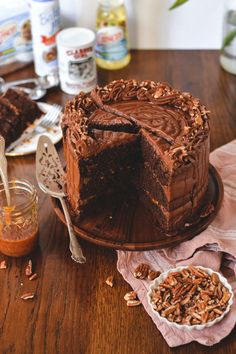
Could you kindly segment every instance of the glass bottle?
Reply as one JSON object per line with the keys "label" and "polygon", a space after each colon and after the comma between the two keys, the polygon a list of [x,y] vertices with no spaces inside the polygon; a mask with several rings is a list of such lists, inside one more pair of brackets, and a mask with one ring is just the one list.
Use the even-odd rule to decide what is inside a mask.
{"label": "glass bottle", "polygon": [[35,71],[37,75],[41,76],[45,76],[51,74],[57,73],[58,67],[57,61],[56,40],[56,36],[60,29],[60,15],[59,4],[58,0],[29,0],[30,10],[31,25],[33,45],[34,59]]}
{"label": "glass bottle", "polygon": [[7,256],[18,257],[27,255],[31,253],[37,245],[38,235],[38,216],[37,212],[38,200],[36,189],[28,182],[24,180],[14,180],[9,182],[9,187],[11,198],[11,205],[7,207],[7,203],[3,184],[0,184],[0,251]]}
{"label": "glass bottle", "polygon": [[222,67],[227,71],[233,74],[236,74],[236,0],[227,0],[225,8],[224,20],[223,25],[223,42],[222,49],[220,57],[220,62]]}
{"label": "glass bottle", "polygon": [[128,41],[127,18],[126,10],[124,4],[124,0],[99,0],[99,5],[97,10],[96,31],[97,29],[96,42],[96,47],[95,52],[97,65],[102,68],[107,69],[114,70],[122,68],[129,64],[131,58],[128,46]]}

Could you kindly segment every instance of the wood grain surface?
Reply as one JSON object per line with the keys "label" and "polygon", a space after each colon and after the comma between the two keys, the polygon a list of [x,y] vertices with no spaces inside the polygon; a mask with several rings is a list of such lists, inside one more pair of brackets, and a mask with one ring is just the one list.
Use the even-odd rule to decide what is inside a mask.
{"label": "wood grain surface", "polygon": [[[130,288],[116,270],[116,252],[81,241],[88,263],[79,266],[71,260],[68,249],[67,230],[54,213],[48,197],[37,188],[39,196],[40,245],[31,257],[35,270],[40,277],[31,283],[24,274],[25,266],[29,258],[11,259],[0,255],[0,260],[6,259],[8,266],[7,270],[0,270],[0,287],[1,291],[0,312],[0,353],[35,354],[73,353],[84,354],[161,354],[174,353],[178,354],[197,353],[232,354],[236,352],[236,329],[220,343],[210,348],[194,343],[173,349],[169,348],[150,318],[142,307],[127,308],[122,297]],[[131,64],[125,69],[113,72],[99,71],[99,84],[105,84],[112,80],[122,78],[151,79],[156,81],[163,80],[184,91],[190,91],[201,99],[212,112],[211,129],[211,150],[236,138],[236,77],[224,72],[219,65],[219,53],[214,51],[133,51]],[[36,186],[34,156],[9,158],[9,177],[26,178]],[[64,104],[70,97],[57,89],[52,89],[45,98],[46,102]],[[33,68],[29,67],[6,77],[7,80],[30,77],[33,75]],[[35,290],[36,299],[25,301],[19,298],[22,293]],[[110,274],[115,274],[115,285],[112,289],[105,284],[105,280]],[[58,147],[62,158],[61,143]]]}

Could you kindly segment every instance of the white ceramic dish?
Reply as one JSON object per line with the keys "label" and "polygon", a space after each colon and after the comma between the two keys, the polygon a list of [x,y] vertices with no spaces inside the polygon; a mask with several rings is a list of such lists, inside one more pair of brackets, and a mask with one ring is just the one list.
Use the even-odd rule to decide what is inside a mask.
{"label": "white ceramic dish", "polygon": [[148,302],[151,307],[153,312],[161,321],[166,323],[169,327],[185,330],[191,331],[194,330],[201,330],[205,328],[210,327],[221,321],[226,315],[229,312],[232,305],[234,296],[232,288],[225,277],[224,277],[219,273],[212,270],[212,269],[199,266],[195,266],[201,269],[211,275],[212,273],[216,273],[218,275],[219,279],[224,286],[228,289],[231,295],[231,299],[230,297],[226,310],[223,314],[212,321],[203,324],[189,325],[184,324],[180,324],[173,322],[168,321],[165,317],[163,317],[153,308],[153,304],[151,302],[151,298],[152,290],[156,288],[160,283],[164,281],[169,274],[170,273],[175,272],[179,272],[183,269],[187,269],[189,267],[187,266],[183,266],[172,269],[173,268],[163,273],[157,278],[156,278],[150,286],[149,289],[147,296],[148,296]]}
{"label": "white ceramic dish", "polygon": [[[36,153],[38,140],[41,135],[39,134],[35,136],[34,136],[28,140],[22,143],[11,151],[10,152],[6,152],[6,156],[22,156],[31,154]],[[60,124],[55,124],[54,126],[49,129],[44,134],[49,137],[54,144],[58,143],[62,138],[62,132],[60,126]],[[37,102],[38,106],[42,112],[46,114],[50,109],[51,109],[52,105],[47,103],[41,102]],[[27,131],[27,129],[31,130],[33,126],[34,123],[28,127],[25,131]],[[43,118],[44,114],[38,119],[34,121],[37,122]]]}

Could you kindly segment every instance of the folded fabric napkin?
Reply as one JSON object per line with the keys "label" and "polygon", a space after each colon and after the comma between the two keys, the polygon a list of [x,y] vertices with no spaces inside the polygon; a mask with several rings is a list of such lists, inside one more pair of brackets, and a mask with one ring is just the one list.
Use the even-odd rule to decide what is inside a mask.
{"label": "folded fabric napkin", "polygon": [[236,298],[236,194],[236,139],[234,141],[223,146],[211,153],[210,158],[210,162],[216,167],[222,178],[224,186],[224,197],[222,206],[217,216],[210,226],[204,231],[190,240],[182,243],[177,246],[166,249],[139,252],[121,251],[117,251],[118,255],[117,267],[123,277],[137,293],[145,309],[150,316],[170,347],[179,346],[194,341],[210,346],[217,343],[229,334],[236,324],[236,300],[227,316],[221,321],[212,327],[201,330],[187,331],[172,328],[159,320],[152,311],[147,300],[147,292],[151,281],[136,279],[133,275],[134,269],[141,263],[148,263],[153,270],[165,271],[178,266],[191,264],[196,265],[201,265],[223,273],[231,284]]}

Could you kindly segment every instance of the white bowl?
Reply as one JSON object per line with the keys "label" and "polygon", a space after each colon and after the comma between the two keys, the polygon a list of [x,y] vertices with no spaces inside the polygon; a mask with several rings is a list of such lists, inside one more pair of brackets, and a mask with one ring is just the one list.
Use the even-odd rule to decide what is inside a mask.
{"label": "white bowl", "polygon": [[226,278],[221,275],[220,273],[216,272],[209,268],[207,268],[200,266],[194,266],[203,270],[210,275],[213,273],[217,274],[221,283],[228,289],[231,295],[230,299],[229,299],[227,307],[223,314],[212,321],[202,324],[190,325],[184,324],[180,324],[173,322],[171,322],[164,317],[161,316],[158,311],[157,311],[153,308],[153,304],[151,302],[152,296],[151,298],[152,292],[158,285],[164,281],[169,274],[170,273],[175,272],[179,272],[183,269],[187,269],[189,267],[187,266],[182,266],[173,269],[173,268],[163,273],[157,278],[153,281],[153,283],[149,286],[149,290],[147,295],[148,297],[148,302],[151,307],[153,312],[161,321],[166,323],[169,326],[173,328],[182,329],[190,331],[195,330],[201,330],[205,328],[210,327],[214,325],[223,319],[225,315],[229,312],[231,307],[233,303],[234,294],[231,286],[228,282]]}

